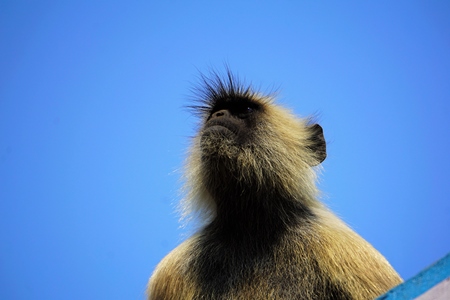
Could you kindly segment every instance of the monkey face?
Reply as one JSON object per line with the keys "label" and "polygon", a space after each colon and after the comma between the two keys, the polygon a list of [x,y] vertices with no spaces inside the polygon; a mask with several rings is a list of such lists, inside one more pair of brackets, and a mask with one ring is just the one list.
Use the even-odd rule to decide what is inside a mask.
{"label": "monkey face", "polygon": [[229,176],[238,177],[243,173],[241,167],[244,163],[244,159],[245,153],[249,153],[254,146],[254,142],[256,135],[256,121],[260,114],[258,105],[242,99],[224,99],[213,106],[209,114],[205,119],[203,126],[199,134],[201,157],[202,163],[206,170],[214,171],[221,181]]}
{"label": "monkey face", "polygon": [[[290,121],[286,112],[282,111],[285,122],[281,123],[276,117],[280,112],[273,103],[269,104],[268,99],[254,96],[247,98],[217,99],[206,118],[200,134],[201,140],[201,148],[204,155],[224,155],[229,158],[241,151],[250,148],[256,156],[262,146],[274,154],[280,152],[295,153],[301,148],[307,149],[306,153],[313,158],[308,165],[313,166],[321,163],[326,157],[326,144],[321,126],[317,124],[308,125]],[[297,147],[297,151],[293,152],[288,151],[289,146]],[[293,138],[289,135],[293,133]]]}
{"label": "monkey face", "polygon": [[244,147],[250,145],[255,133],[257,119],[260,117],[262,106],[246,99],[225,99],[218,103],[211,109],[211,113],[206,120],[201,133],[201,140],[203,151],[210,151],[208,147],[213,146],[217,149],[222,144],[226,144],[226,147]]}

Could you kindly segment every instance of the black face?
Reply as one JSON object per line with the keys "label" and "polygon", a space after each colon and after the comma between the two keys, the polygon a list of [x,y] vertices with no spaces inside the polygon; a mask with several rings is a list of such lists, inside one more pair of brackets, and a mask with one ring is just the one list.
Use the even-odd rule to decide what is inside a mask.
{"label": "black face", "polygon": [[216,103],[212,108],[204,126],[202,136],[204,138],[210,137],[212,135],[219,135],[223,138],[230,139],[240,145],[244,144],[248,141],[252,134],[252,131],[255,127],[257,123],[256,120],[262,109],[260,105],[248,99],[242,98],[237,98],[233,99],[225,99]]}

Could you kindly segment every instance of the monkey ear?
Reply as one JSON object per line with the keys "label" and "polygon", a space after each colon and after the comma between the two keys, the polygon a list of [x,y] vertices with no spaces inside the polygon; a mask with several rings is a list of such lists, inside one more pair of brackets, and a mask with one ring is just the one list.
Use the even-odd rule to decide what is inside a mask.
{"label": "monkey ear", "polygon": [[309,140],[309,146],[308,146],[312,151],[314,154],[315,162],[311,166],[315,166],[323,162],[327,156],[326,151],[326,142],[324,137],[323,130],[321,126],[317,124],[314,124],[309,126],[310,136],[308,140]]}

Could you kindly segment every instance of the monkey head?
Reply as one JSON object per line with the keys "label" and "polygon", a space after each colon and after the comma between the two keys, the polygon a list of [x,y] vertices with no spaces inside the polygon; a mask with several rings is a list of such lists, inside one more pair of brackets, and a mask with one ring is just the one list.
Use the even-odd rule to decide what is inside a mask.
{"label": "monkey head", "polygon": [[194,139],[186,175],[189,187],[194,187],[193,193],[201,193],[201,199],[212,199],[211,202],[216,204],[225,194],[227,198],[238,198],[250,194],[254,195],[276,191],[281,192],[283,197],[296,198],[312,198],[316,197],[315,173],[312,167],[321,163],[326,157],[326,144],[321,126],[313,123],[308,119],[302,119],[295,116],[288,110],[275,104],[273,96],[260,94],[248,86],[242,85],[229,71],[224,79],[215,73],[210,77],[202,76],[202,86],[196,90],[200,104],[192,107],[200,116],[201,123],[199,133]]}

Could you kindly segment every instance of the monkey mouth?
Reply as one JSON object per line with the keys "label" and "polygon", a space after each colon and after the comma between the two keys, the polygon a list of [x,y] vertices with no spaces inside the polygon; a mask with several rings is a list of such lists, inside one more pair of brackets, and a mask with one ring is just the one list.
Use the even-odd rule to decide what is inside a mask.
{"label": "monkey mouth", "polygon": [[238,135],[239,131],[239,125],[229,120],[223,120],[218,119],[214,120],[211,120],[207,122],[205,127],[202,134],[206,134],[213,133],[211,134],[218,133],[222,135],[229,136],[231,135],[234,136]]}

